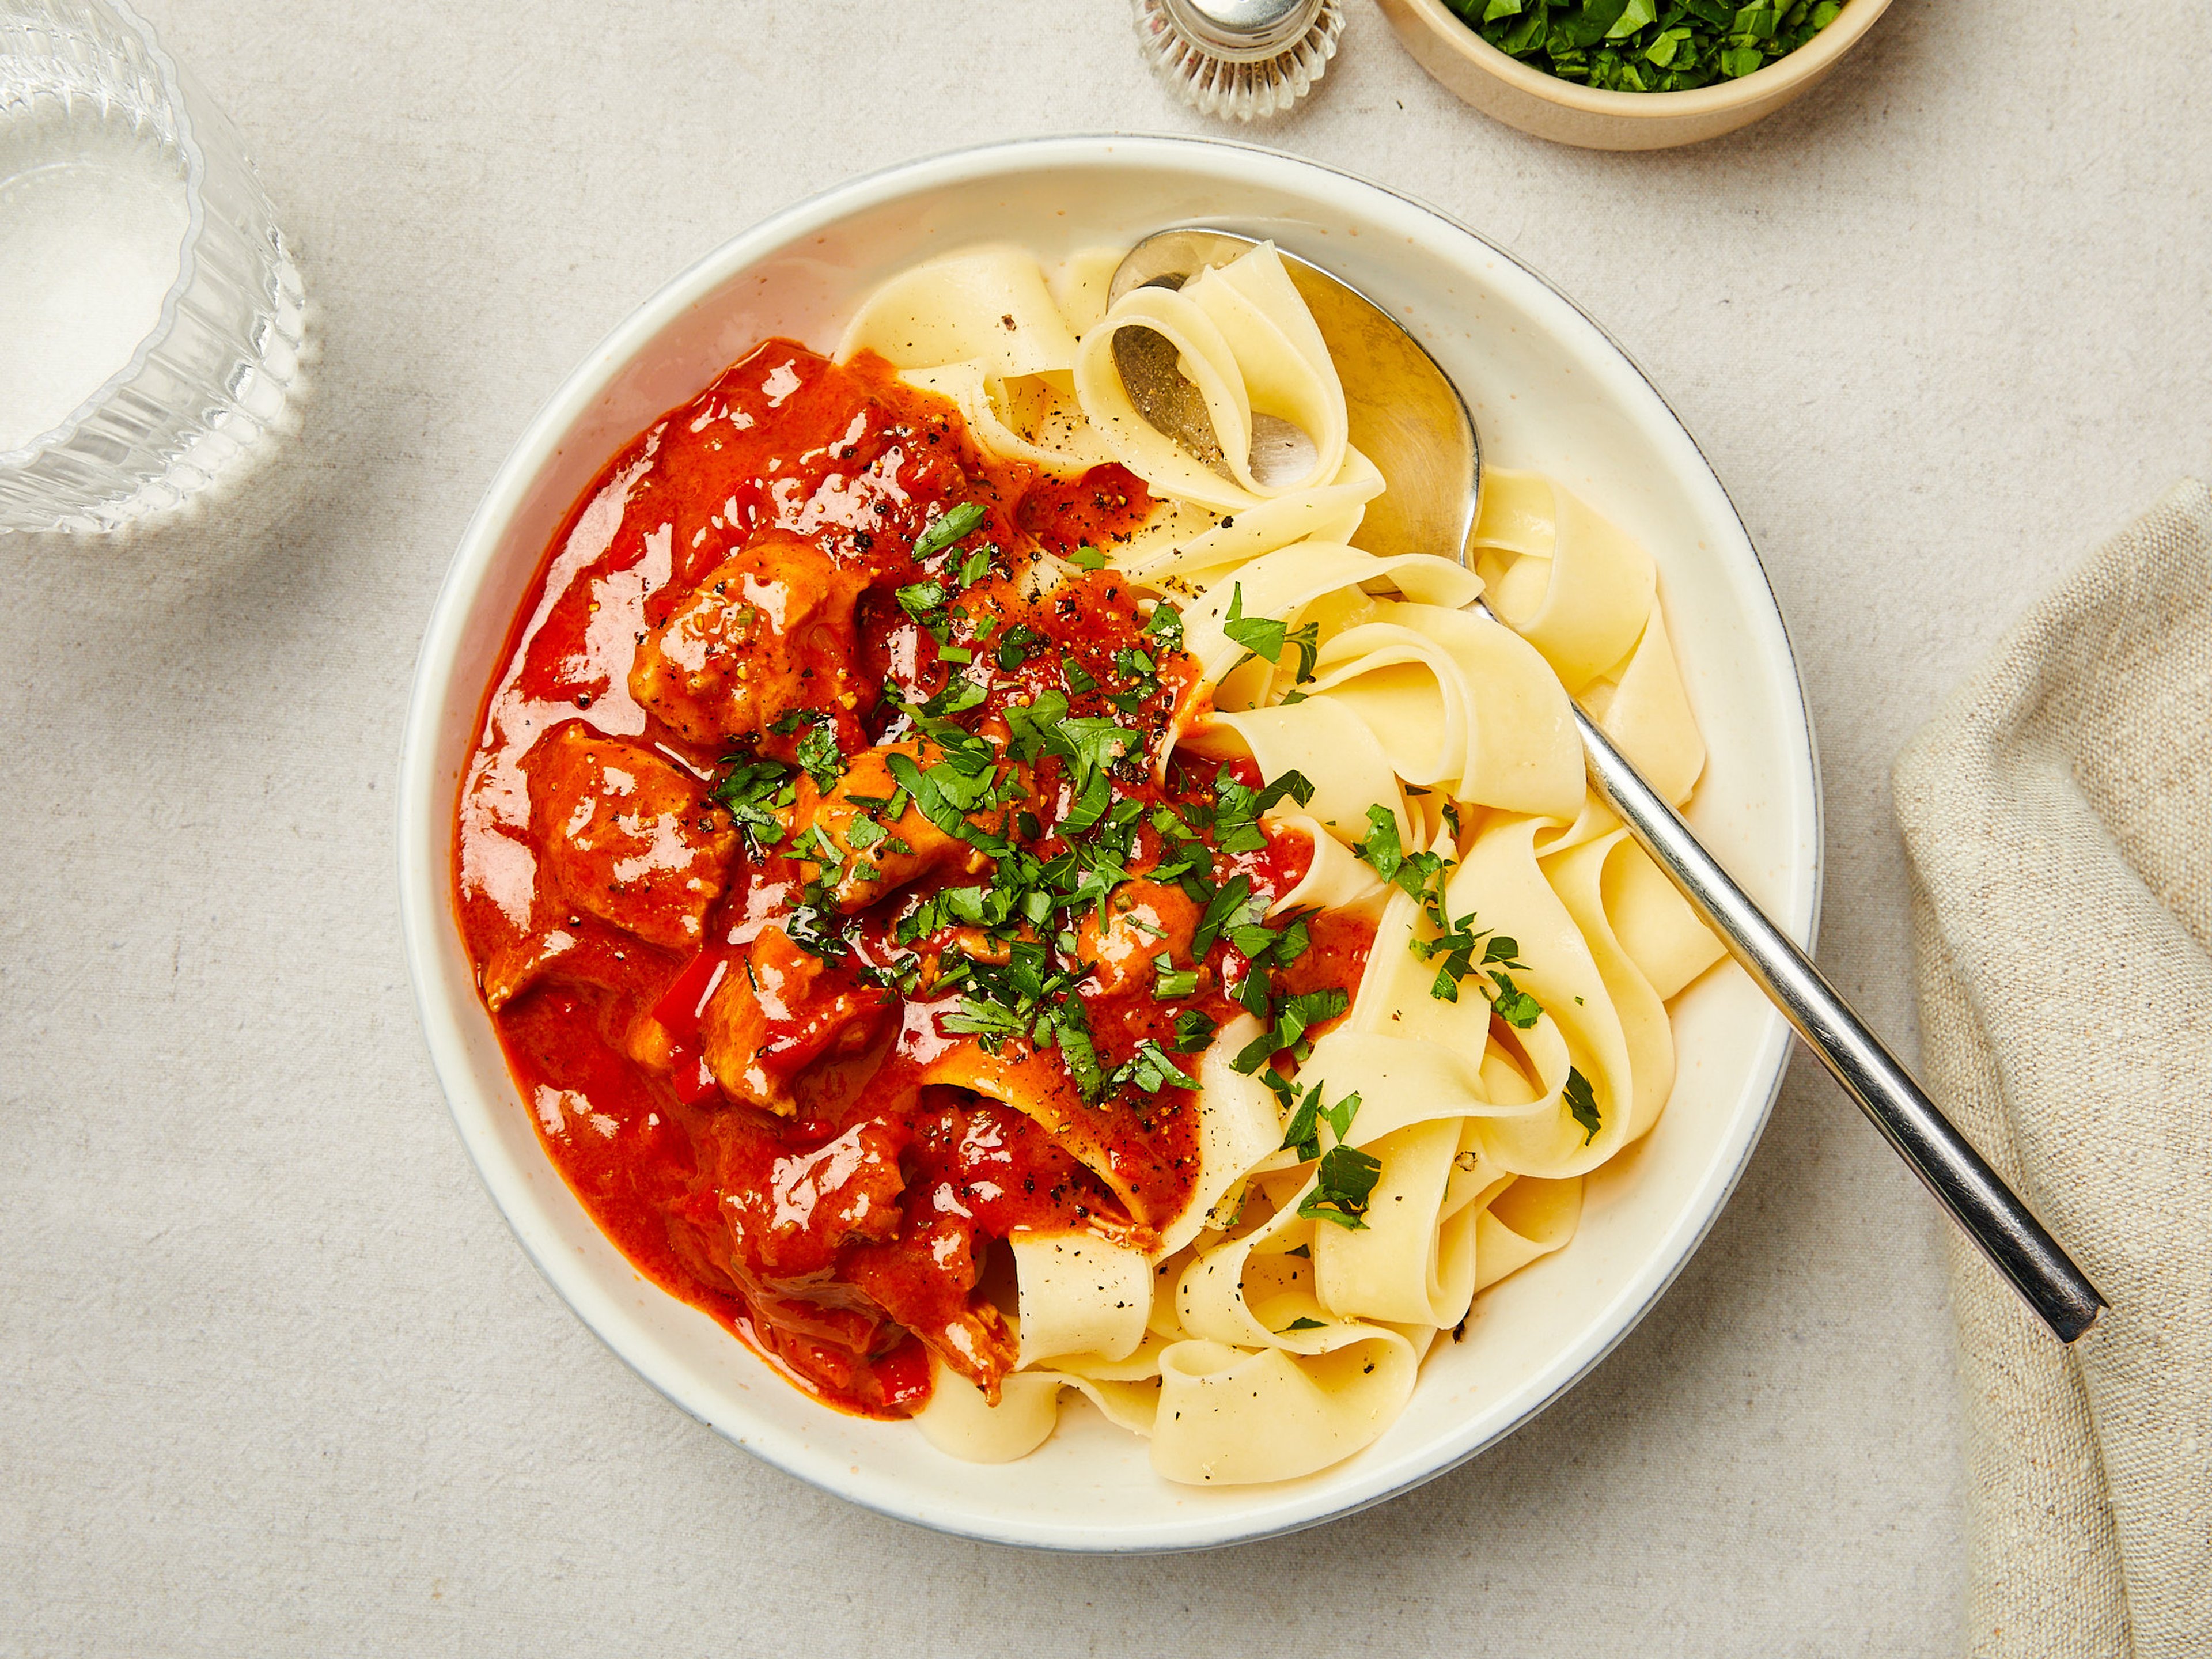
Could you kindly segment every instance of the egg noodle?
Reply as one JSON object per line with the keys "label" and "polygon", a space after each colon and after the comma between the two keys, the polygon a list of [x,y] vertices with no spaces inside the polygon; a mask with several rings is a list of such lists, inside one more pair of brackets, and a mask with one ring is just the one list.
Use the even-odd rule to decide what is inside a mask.
{"label": "egg noodle", "polygon": [[[1376,1440],[1407,1405],[1425,1352],[1487,1287],[1570,1242],[1586,1176],[1654,1127],[1675,1076],[1668,1001],[1721,956],[1720,945],[1588,788],[1569,701],[1577,697],[1665,797],[1686,803],[1705,761],[1644,549],[1556,482],[1534,472],[1489,471],[1468,570],[1449,548],[1384,558],[1357,546],[1364,511],[1389,482],[1351,442],[1337,366],[1275,249],[1266,244],[1174,289],[1142,287],[1107,305],[1116,249],[1080,253],[1050,275],[1024,250],[982,247],[904,271],[878,288],[848,325],[838,359],[871,351],[957,406],[982,451],[1069,478],[1114,460],[1145,481],[1160,507],[1109,556],[1132,584],[1175,600],[1210,696],[1170,738],[1196,757],[1249,757],[1268,781],[1297,772],[1311,793],[1276,805],[1273,822],[1312,839],[1311,866],[1269,914],[1323,908],[1372,915],[1376,940],[1347,1016],[1304,1051],[1294,1077],[1237,1068],[1262,1029],[1249,1013],[1224,1025],[1199,1065],[1200,1171],[1192,1198],[1148,1251],[1097,1233],[1015,1234],[1019,1358],[996,1403],[939,1363],[920,1425],[936,1446],[972,1461],[1018,1459],[1047,1438],[1069,1389],[1149,1442],[1158,1474],[1186,1483],[1270,1482],[1314,1472]],[[1144,328],[1171,341],[1222,441],[1216,471],[1139,415],[1115,367],[1115,337]],[[966,1042],[936,1074],[1050,1121],[1047,1105],[1024,1100],[1024,1071]],[[1247,458],[1272,420],[1310,440],[1310,462],[1299,477],[1258,476]],[[1481,593],[1510,628],[1468,608]]]}

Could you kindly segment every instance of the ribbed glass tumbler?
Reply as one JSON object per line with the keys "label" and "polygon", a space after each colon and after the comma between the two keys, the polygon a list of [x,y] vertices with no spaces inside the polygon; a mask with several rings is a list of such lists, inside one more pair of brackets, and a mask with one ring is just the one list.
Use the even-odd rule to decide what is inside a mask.
{"label": "ribbed glass tumbler", "polygon": [[299,372],[303,294],[268,200],[234,126],[198,92],[122,0],[0,0],[0,530],[107,530],[176,504],[211,481],[281,416]]}

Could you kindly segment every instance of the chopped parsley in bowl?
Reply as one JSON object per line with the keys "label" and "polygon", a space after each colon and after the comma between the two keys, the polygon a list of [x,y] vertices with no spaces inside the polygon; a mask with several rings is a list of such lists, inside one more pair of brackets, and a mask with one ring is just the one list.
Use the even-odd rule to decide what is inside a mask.
{"label": "chopped parsley in bowl", "polygon": [[1651,94],[1689,90],[1748,76],[1806,45],[1843,9],[1842,0],[1759,0],[1741,6],[1729,0],[1444,0],[1488,44],[1539,70],[1601,90]]}

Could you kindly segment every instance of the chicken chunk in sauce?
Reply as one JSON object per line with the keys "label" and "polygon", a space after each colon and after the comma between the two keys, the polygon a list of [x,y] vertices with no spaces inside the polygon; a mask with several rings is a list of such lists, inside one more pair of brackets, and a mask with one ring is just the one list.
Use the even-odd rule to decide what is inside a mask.
{"label": "chicken chunk in sauce", "polygon": [[866,984],[796,946],[780,926],[760,932],[736,970],[725,975],[702,1015],[701,1033],[707,1066],[730,1097],[786,1117],[797,1111],[791,1083],[800,1072],[823,1056],[859,1052],[876,1039],[893,1001],[884,991]]}
{"label": "chicken chunk in sauce", "polygon": [[[834,788],[823,793],[809,777],[801,776],[791,816],[792,842],[807,881],[821,878],[831,866],[837,872],[833,890],[838,910],[848,914],[865,908],[898,887],[939,872],[975,874],[989,866],[988,856],[937,827],[908,799],[896,820],[885,821],[883,811],[903,791],[889,768],[890,757],[903,754],[925,771],[942,757],[939,750],[927,742],[906,742],[865,750],[854,756]],[[994,830],[1003,824],[1005,811],[974,816],[978,825]],[[830,845],[825,849],[815,839],[817,831]]]}
{"label": "chicken chunk in sauce", "polygon": [[765,732],[786,716],[807,708],[853,708],[857,684],[853,667],[854,605],[866,581],[866,572],[836,565],[811,541],[773,530],[708,573],[690,595],[639,645],[628,679],[635,700],[691,742],[708,747]]}
{"label": "chicken chunk in sauce", "polygon": [[1177,966],[1188,965],[1200,908],[1180,888],[1139,878],[1122,884],[1109,901],[1107,925],[1101,928],[1094,914],[1085,915],[1078,932],[1078,957],[1091,969],[1090,985],[1097,994],[1109,997],[1151,981],[1156,971],[1156,959],[1165,954]]}
{"label": "chicken chunk in sauce", "polygon": [[726,886],[738,836],[727,814],[710,799],[705,786],[673,764],[633,744],[592,736],[580,722],[569,722],[556,729],[530,757],[533,814],[550,872],[571,904],[641,939],[670,950],[696,950],[703,941],[706,915]]}

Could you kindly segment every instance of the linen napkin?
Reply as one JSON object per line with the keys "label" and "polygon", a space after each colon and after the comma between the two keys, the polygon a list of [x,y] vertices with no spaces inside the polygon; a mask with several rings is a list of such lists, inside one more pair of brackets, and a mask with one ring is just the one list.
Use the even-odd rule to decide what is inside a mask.
{"label": "linen napkin", "polygon": [[1968,1409],[1971,1653],[2007,1659],[2203,1659],[2212,1649],[2212,494],[2186,481],[2041,599],[1897,761],[1894,802],[1912,869],[1925,1083],[2113,1304],[2097,1328],[2069,1352],[2051,1340],[1962,1237],[1951,1242],[1950,1279]]}

